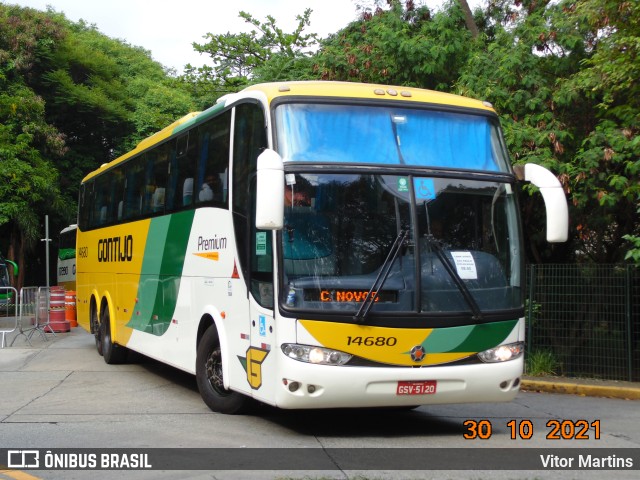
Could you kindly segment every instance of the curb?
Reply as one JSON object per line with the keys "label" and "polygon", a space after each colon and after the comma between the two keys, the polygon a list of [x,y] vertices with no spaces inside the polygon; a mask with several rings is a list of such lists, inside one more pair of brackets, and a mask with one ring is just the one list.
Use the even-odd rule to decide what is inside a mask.
{"label": "curb", "polygon": [[536,391],[550,393],[573,394],[583,396],[603,397],[633,400],[640,400],[640,387],[630,386],[592,385],[587,384],[558,381],[548,381],[542,380],[522,379],[521,386],[521,390]]}

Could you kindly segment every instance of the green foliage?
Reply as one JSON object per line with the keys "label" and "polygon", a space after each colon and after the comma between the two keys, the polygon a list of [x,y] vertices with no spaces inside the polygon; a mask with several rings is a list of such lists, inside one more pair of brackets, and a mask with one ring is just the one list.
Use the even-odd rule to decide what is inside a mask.
{"label": "green foliage", "polygon": [[202,53],[210,53],[217,67],[194,70],[184,81],[211,98],[225,91],[235,91],[250,82],[316,78],[407,85],[443,90],[491,101],[500,114],[507,146],[515,164],[533,162],[546,166],[557,174],[569,197],[572,221],[570,242],[564,245],[546,244],[542,200],[534,187],[524,186],[522,208],[529,260],[537,262],[562,262],[579,261],[616,262],[633,257],[633,241],[640,236],[640,224],[635,209],[640,200],[639,162],[640,76],[638,54],[640,39],[637,1],[593,0],[534,1],[492,0],[473,15],[480,32],[476,37],[470,32],[459,0],[451,0],[435,13],[416,1],[374,0],[361,8],[361,18],[322,41],[316,53],[295,56],[267,41],[264,32],[277,29],[271,17],[265,27],[243,13],[248,22],[261,27],[250,34],[209,35],[213,42],[198,47]]}
{"label": "green foliage", "polygon": [[23,255],[33,240],[42,235],[41,219],[47,214],[51,216],[51,231],[55,232],[75,221],[77,192],[80,181],[86,174],[101,164],[128,150],[141,140],[194,109],[195,105],[187,86],[151,58],[149,52],[103,35],[93,26],[68,21],[64,16],[51,10],[46,12],[0,4],[0,158],[3,167],[0,174],[0,248],[11,251],[17,257]]}
{"label": "green foliage", "polygon": [[631,235],[624,235],[623,238],[631,243],[634,246],[628,250],[625,256],[625,260],[631,260],[635,263],[640,263],[640,237]]}
{"label": "green foliage", "polygon": [[525,361],[525,371],[526,375],[535,376],[544,376],[557,375],[562,364],[558,360],[553,352],[546,350],[536,350],[530,353],[527,353]]}
{"label": "green foliage", "polygon": [[525,2],[521,10],[511,9],[509,2],[499,2],[501,8],[491,11],[494,36],[484,49],[477,49],[462,70],[457,85],[459,93],[490,100],[501,114],[507,146],[516,163],[534,162],[544,165],[556,172],[570,197],[574,244],[572,249],[542,250],[540,207],[534,206],[540,199],[528,198],[524,203],[525,226],[531,254],[536,261],[553,260],[568,261],[575,251],[579,258],[602,262],[622,261],[624,234],[639,233],[640,225],[634,213],[640,186],[637,181],[640,142],[638,138],[638,103],[631,87],[638,68],[633,38],[638,39],[638,5],[632,2],[589,0],[577,2],[567,0],[562,2]]}
{"label": "green foliage", "polygon": [[574,204],[579,208],[576,216],[583,250],[597,261],[621,260],[625,250],[625,240],[631,241],[640,234],[640,224],[636,210],[640,197],[640,136],[640,86],[637,81],[640,71],[640,7],[637,2],[609,0],[585,0],[572,6],[570,19],[580,19],[589,33],[586,40],[590,55],[582,62],[578,71],[561,83],[562,91],[573,91],[584,98],[594,113],[593,124],[588,124],[568,171]]}
{"label": "green foliage", "polygon": [[449,3],[446,10],[434,14],[426,7],[417,7],[411,2],[407,2],[406,8],[397,0],[391,2],[388,10],[377,7],[373,13],[364,11],[360,20],[353,22],[341,31],[322,42],[322,48],[317,57],[317,69],[321,79],[393,84],[445,90],[450,90],[467,58],[472,40],[470,32],[465,29],[464,17],[457,1]]}
{"label": "green foliage", "polygon": [[[625,260],[629,260],[636,264],[640,264],[640,235],[635,235],[627,234],[623,236],[623,239],[629,242],[630,246],[627,251],[625,256]],[[636,213],[640,215],[640,205],[639,203]]]}
{"label": "green foliage", "polygon": [[[470,18],[464,14],[460,0],[448,0],[439,11],[432,11],[419,1],[373,0],[361,9],[361,17],[322,41],[309,32],[312,11],[306,9],[292,32],[283,31],[271,15],[261,22],[245,11],[240,13],[250,30],[243,33],[209,34],[193,48],[214,60],[212,66],[186,66],[184,75],[177,78],[152,59],[147,51],[104,36],[92,25],[71,22],[55,11],[43,12],[0,4],[0,158],[6,166],[0,174],[0,232],[5,239],[19,231],[26,238],[35,238],[39,217],[55,208],[59,227],[72,221],[79,181],[87,172],[133,147],[138,142],[189,111],[207,108],[222,94],[236,91],[253,82],[308,79],[346,80],[415,86],[453,92],[491,101],[501,116],[507,146],[515,163],[536,162],[556,171],[570,199],[572,236],[570,245],[549,247],[545,241],[541,200],[533,187],[527,187],[521,201],[529,259],[536,261],[640,261],[640,181],[640,7],[637,2],[613,0],[490,0]],[[471,33],[471,20],[475,20],[480,34]]]}
{"label": "green foliage", "polygon": [[[52,208],[62,208],[61,196],[57,184],[58,173],[49,158],[64,153],[64,143],[55,130],[44,122],[44,102],[27,87],[18,85],[11,85],[0,94],[0,182],[0,229],[4,224],[20,232],[25,245],[33,245],[38,236],[39,219],[37,215],[38,208],[47,212]],[[0,86],[7,87],[4,82],[0,81]]]}
{"label": "green foliage", "polygon": [[21,232],[24,244],[33,244],[38,235],[37,228],[39,224],[37,208],[47,211],[53,207],[62,208],[61,196],[57,184],[58,174],[52,161],[66,152],[64,137],[45,120],[45,102],[24,81],[33,71],[38,69],[51,55],[52,47],[62,36],[59,25],[44,15],[31,10],[26,11],[24,17],[16,17],[11,14],[18,11],[16,7],[0,10],[0,161],[2,165],[0,172],[0,228],[6,226],[11,230]]}
{"label": "green foliage", "polygon": [[[272,16],[267,16],[266,21],[262,22],[245,12],[240,12],[240,16],[252,29],[247,33],[205,34],[206,43],[201,44],[193,43],[195,51],[211,56],[214,67],[204,66],[199,69],[187,64],[184,79],[202,90],[202,83],[211,83],[210,88],[205,89],[204,95],[211,96],[212,89],[219,94],[236,91],[254,81],[271,81],[287,79],[293,79],[292,74],[307,70],[307,58],[317,41],[316,34],[305,34],[304,30],[309,24],[311,10],[307,9],[303,14],[295,16],[298,23],[296,29],[290,33],[285,32],[277,26],[276,21]],[[300,68],[297,63],[302,61],[305,67]]]}

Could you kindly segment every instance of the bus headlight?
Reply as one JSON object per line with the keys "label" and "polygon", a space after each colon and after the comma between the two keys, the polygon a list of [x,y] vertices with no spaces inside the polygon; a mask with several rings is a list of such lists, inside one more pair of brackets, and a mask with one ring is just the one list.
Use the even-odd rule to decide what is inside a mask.
{"label": "bus headlight", "polygon": [[498,363],[513,360],[523,355],[524,351],[524,342],[517,342],[514,343],[503,345],[490,349],[478,353],[478,357],[485,363]]}
{"label": "bus headlight", "polygon": [[284,354],[290,358],[307,363],[327,365],[345,365],[352,357],[352,355],[339,351],[315,346],[295,344],[283,344],[281,348]]}

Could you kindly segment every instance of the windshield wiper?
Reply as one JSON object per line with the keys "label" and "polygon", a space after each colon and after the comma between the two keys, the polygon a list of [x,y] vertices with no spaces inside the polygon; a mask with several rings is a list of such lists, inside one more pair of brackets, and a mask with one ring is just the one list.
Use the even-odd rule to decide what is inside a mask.
{"label": "windshield wiper", "polygon": [[451,263],[440,245],[438,240],[436,240],[432,234],[427,234],[426,237],[427,242],[431,248],[435,251],[436,255],[456,285],[470,309],[472,313],[472,320],[477,321],[482,320],[482,313],[478,305],[473,296],[461,278],[457,271]]}
{"label": "windshield wiper", "polygon": [[392,246],[371,288],[368,292],[360,308],[354,317],[354,322],[359,323],[364,322],[376,299],[377,293],[381,289],[389,275],[392,267],[400,252],[409,234],[409,228],[401,229]]}

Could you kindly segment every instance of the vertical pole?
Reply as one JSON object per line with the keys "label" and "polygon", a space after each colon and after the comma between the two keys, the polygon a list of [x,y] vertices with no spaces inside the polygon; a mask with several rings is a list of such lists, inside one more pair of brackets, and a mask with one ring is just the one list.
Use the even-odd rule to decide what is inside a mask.
{"label": "vertical pole", "polygon": [[632,322],[631,307],[632,303],[631,292],[631,285],[632,281],[631,270],[632,266],[627,264],[625,274],[625,304],[626,330],[627,343],[626,348],[627,352],[628,374],[628,381],[633,381],[633,353],[632,330]]}
{"label": "vertical pole", "polygon": [[51,240],[49,237],[49,226],[48,215],[45,215],[45,238],[40,241],[45,241],[46,261],[46,294],[47,322],[48,326],[50,319],[50,284],[49,261],[49,243]]}
{"label": "vertical pole", "polygon": [[41,241],[45,241],[46,249],[46,286],[48,290],[50,286],[50,281],[49,264],[50,260],[49,253],[49,243],[51,240],[49,237],[49,228],[48,215],[45,215],[45,238]]}
{"label": "vertical pole", "polygon": [[526,327],[527,327],[527,348],[526,353],[530,355],[532,350],[533,312],[534,295],[535,279],[535,264],[531,264],[530,267],[529,290],[528,299],[528,319]]}

